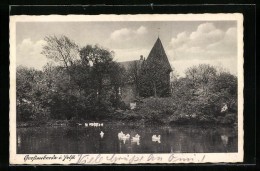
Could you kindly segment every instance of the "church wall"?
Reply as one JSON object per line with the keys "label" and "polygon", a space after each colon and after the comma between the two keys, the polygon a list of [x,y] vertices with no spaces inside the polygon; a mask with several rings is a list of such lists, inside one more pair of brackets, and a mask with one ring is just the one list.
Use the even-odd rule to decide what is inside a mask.
{"label": "church wall", "polygon": [[121,88],[122,92],[121,90],[121,97],[122,101],[124,101],[126,105],[130,105],[130,103],[134,101],[136,98],[136,90],[134,84],[127,84],[122,87]]}

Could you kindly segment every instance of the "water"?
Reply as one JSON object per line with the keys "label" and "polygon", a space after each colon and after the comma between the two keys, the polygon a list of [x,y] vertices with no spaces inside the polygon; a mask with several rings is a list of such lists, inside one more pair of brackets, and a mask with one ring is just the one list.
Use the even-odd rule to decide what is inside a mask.
{"label": "water", "polygon": [[[141,127],[121,125],[122,126],[108,125],[105,124],[104,127],[89,127],[85,128],[84,126],[79,127],[47,127],[25,128],[17,128],[17,154],[80,154],[95,153],[192,153],[237,152],[238,141],[237,136],[237,130],[231,127],[217,127],[203,128],[196,126],[188,125],[190,126],[154,127]],[[131,137],[137,134],[141,136],[139,142],[131,142],[131,140],[121,141],[118,138],[118,133],[122,130],[125,134],[129,133]],[[160,143],[152,141],[152,135],[161,135]],[[102,131],[105,133],[102,139],[100,133]]]}

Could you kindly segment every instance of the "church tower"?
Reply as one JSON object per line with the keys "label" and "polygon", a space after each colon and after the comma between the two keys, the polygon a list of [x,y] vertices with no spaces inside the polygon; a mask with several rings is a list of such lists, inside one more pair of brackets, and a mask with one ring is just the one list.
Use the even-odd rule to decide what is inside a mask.
{"label": "church tower", "polygon": [[172,70],[167,56],[164,49],[161,41],[159,37],[158,38],[155,43],[148,56],[146,61],[144,61],[144,64],[142,70],[142,74],[141,78],[140,85],[141,90],[140,95],[144,97],[155,96],[161,97],[165,97],[170,95],[170,73]]}

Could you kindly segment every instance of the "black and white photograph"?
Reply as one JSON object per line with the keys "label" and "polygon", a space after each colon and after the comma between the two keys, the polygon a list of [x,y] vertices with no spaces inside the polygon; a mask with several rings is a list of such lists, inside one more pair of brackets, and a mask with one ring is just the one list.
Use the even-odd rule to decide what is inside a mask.
{"label": "black and white photograph", "polygon": [[127,164],[150,163],[174,163],[239,162],[243,161],[243,16],[239,14],[192,14],[172,15],[121,15],[37,16],[11,16],[10,21],[10,159],[10,163],[17,164],[49,164],[53,163],[68,164],[101,164],[106,163]]}

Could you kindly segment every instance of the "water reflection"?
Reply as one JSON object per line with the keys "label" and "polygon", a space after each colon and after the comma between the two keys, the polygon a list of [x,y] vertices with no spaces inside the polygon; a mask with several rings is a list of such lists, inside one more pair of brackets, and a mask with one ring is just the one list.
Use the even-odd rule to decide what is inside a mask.
{"label": "water reflection", "polygon": [[104,132],[102,130],[100,133],[101,138],[103,138],[104,134]]}
{"label": "water reflection", "polygon": [[229,137],[225,135],[221,135],[221,139],[225,147],[226,145],[227,147]]}
{"label": "water reflection", "polygon": [[17,137],[17,143],[19,149],[21,146],[21,136],[19,134]]}
{"label": "water reflection", "polygon": [[[203,128],[195,126],[184,126],[162,127],[157,128],[149,127],[142,127],[128,126],[104,125],[101,131],[101,127],[87,127],[83,126],[73,127],[65,128],[67,127],[39,128],[17,128],[17,153],[21,154],[26,153],[34,153],[38,154],[53,153],[171,153],[185,153],[232,152],[237,152],[237,130],[231,127],[212,128]],[[126,133],[119,139],[119,134],[121,131]]]}

